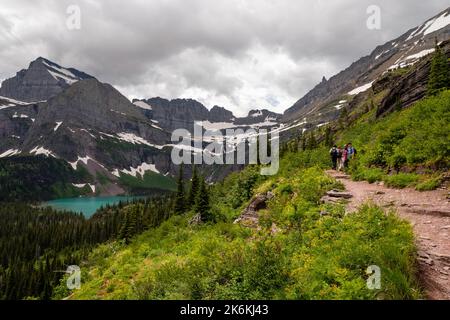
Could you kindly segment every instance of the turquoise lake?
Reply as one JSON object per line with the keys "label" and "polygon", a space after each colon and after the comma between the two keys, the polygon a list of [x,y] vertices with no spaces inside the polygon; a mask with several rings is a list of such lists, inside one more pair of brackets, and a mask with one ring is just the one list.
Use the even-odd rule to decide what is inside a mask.
{"label": "turquoise lake", "polygon": [[116,204],[120,202],[131,201],[137,199],[142,199],[146,197],[142,196],[111,196],[109,197],[87,197],[69,198],[53,200],[42,203],[41,206],[50,206],[56,209],[61,210],[71,211],[79,213],[80,211],[87,218],[91,217],[95,212],[98,209],[102,206],[106,206],[107,204],[112,205]]}

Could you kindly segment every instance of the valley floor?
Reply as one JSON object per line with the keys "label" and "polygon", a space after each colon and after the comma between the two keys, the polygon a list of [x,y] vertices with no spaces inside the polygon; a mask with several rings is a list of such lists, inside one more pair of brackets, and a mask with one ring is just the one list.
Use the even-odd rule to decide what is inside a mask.
{"label": "valley floor", "polygon": [[347,206],[350,212],[354,211],[362,204],[368,201],[372,201],[382,207],[395,209],[400,217],[409,221],[413,225],[418,251],[419,275],[427,297],[431,299],[450,299],[450,203],[447,190],[439,190],[420,192],[410,188],[404,189],[392,189],[376,183],[370,184],[364,181],[352,181],[349,176],[332,170],[326,172],[343,183],[347,191],[353,195]]}

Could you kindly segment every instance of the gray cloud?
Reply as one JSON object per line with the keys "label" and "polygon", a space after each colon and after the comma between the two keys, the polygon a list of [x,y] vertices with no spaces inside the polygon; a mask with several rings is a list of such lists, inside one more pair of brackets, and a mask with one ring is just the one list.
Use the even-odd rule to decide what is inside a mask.
{"label": "gray cloud", "polygon": [[[150,97],[158,95],[169,98],[190,97],[198,99],[210,107],[215,104],[224,105],[239,114],[244,114],[251,108],[266,107],[281,113],[316,84],[324,75],[328,77],[341,70],[358,58],[369,53],[378,45],[393,39],[446,8],[449,2],[442,0],[401,0],[397,1],[379,0],[302,1],[292,0],[215,0],[154,0],[150,1],[88,0],[2,0],[0,13],[0,78],[7,78],[39,56],[44,56],[63,65],[76,67],[114,85],[129,97]],[[378,32],[366,29],[366,9],[372,3],[382,8],[382,28]],[[81,10],[81,30],[68,30],[66,26],[67,5],[78,4]]]}

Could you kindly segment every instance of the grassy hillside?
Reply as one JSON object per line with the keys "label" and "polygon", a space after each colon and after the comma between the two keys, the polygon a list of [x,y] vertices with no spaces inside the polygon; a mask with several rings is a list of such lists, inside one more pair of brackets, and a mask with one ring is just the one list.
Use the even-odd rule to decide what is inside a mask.
{"label": "grassy hillside", "polygon": [[[411,227],[391,214],[386,214],[379,208],[366,206],[353,215],[345,215],[342,205],[319,205],[319,199],[328,190],[342,187],[323,173],[323,168],[328,165],[327,153],[324,148],[311,151],[285,154],[281,163],[281,170],[277,176],[263,178],[259,175],[257,167],[252,166],[232,175],[211,189],[211,210],[216,222],[197,225],[189,223],[194,212],[174,216],[160,226],[149,230],[133,239],[129,245],[116,241],[95,248],[83,268],[83,284],[81,289],[71,293],[61,284],[54,298],[61,298],[70,294],[72,299],[374,299],[378,297],[397,299],[416,298],[420,296],[414,276],[414,248]],[[261,213],[260,229],[248,228],[232,223],[254,194],[271,190],[275,196]],[[366,286],[366,268],[371,265],[380,265],[383,276],[382,290],[369,290]]]}
{"label": "grassy hillside", "polygon": [[351,141],[358,150],[358,159],[353,164],[351,171],[354,178],[358,180],[379,181],[385,181],[389,186],[398,187],[415,186],[420,190],[426,190],[438,186],[441,173],[447,171],[450,165],[450,90],[446,90],[434,97],[423,99],[406,110],[396,111],[381,119],[375,119],[375,109],[364,115],[354,124],[339,134],[338,139],[341,145]]}
{"label": "grassy hillside", "polygon": [[[210,208],[208,223],[193,223],[196,212],[189,207],[183,214],[175,215],[158,227],[152,228],[126,242],[116,241],[101,245],[93,251],[83,267],[83,284],[80,290],[70,292],[61,284],[54,297],[59,298],[69,296],[73,299],[409,299],[421,298],[421,292],[416,280],[415,249],[412,227],[393,213],[368,204],[351,214],[346,214],[343,205],[320,204],[320,198],[329,190],[343,188],[338,182],[325,175],[324,170],[330,166],[328,144],[336,140],[340,145],[351,141],[359,151],[349,170],[354,179],[364,179],[372,182],[381,180],[393,187],[415,186],[418,190],[430,190],[440,185],[442,174],[448,171],[450,150],[450,90],[417,102],[407,109],[395,111],[380,118],[376,117],[376,107],[386,92],[381,92],[363,101],[347,118],[341,117],[333,126],[338,128],[334,137],[324,137],[325,127],[283,146],[280,169],[277,175],[269,177],[260,176],[258,166],[249,166],[239,173],[233,173],[222,182],[208,188]],[[252,228],[233,223],[256,195],[265,194],[270,191],[273,196],[264,209],[259,211],[259,226]],[[368,290],[366,269],[372,265],[381,267],[382,289]]]}

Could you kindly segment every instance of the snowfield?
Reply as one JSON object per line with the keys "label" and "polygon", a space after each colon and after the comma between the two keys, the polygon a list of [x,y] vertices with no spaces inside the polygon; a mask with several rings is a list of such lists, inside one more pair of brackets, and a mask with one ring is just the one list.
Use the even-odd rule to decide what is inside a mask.
{"label": "snowfield", "polygon": [[134,104],[135,105],[143,109],[150,110],[152,110],[152,107],[150,105],[143,101],[138,101],[134,102]]}
{"label": "snowfield", "polygon": [[142,144],[146,145],[159,149],[163,149],[164,146],[160,145],[156,145],[149,142],[143,138],[131,133],[122,132],[117,134],[117,138],[120,140],[128,142],[132,144]]}
{"label": "snowfield", "polygon": [[356,95],[360,93],[364,92],[371,88],[374,81],[368,83],[357,88],[347,93],[350,95]]}

